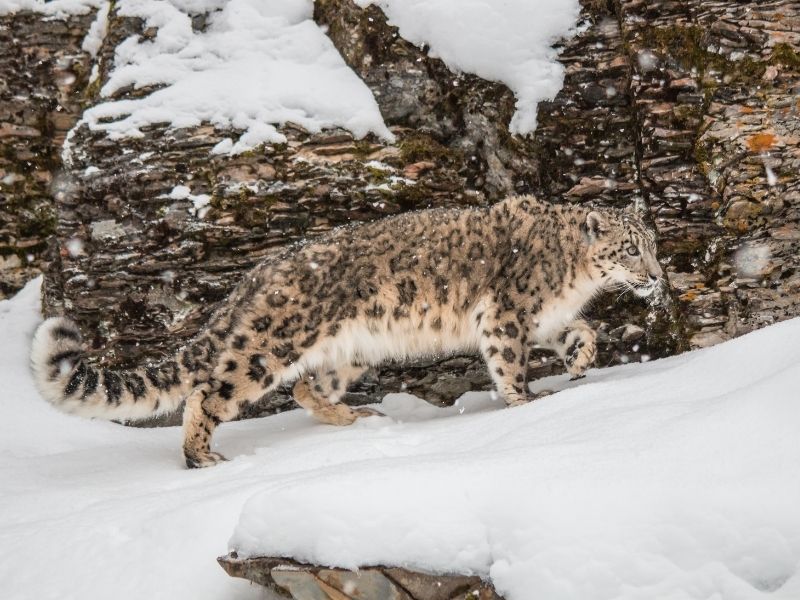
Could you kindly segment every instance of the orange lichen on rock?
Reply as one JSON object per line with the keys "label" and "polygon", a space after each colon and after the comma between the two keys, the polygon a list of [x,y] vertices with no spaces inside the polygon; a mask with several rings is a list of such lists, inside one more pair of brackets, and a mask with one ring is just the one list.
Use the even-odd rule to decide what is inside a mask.
{"label": "orange lichen on rock", "polygon": [[776,144],[777,138],[773,133],[760,133],[754,135],[747,139],[747,144],[750,150],[754,152],[763,152],[768,150]]}

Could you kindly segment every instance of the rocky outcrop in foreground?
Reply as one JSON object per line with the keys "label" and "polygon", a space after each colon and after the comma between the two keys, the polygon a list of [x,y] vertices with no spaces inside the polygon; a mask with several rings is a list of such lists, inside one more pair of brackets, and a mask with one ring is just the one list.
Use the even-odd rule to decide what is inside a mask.
{"label": "rocky outcrop in foreground", "polygon": [[491,586],[475,576],[426,574],[401,568],[379,567],[364,567],[356,571],[318,567],[287,559],[258,558],[242,559],[233,554],[218,558],[218,562],[229,575],[246,579],[264,586],[278,598],[289,598],[318,600],[501,600]]}

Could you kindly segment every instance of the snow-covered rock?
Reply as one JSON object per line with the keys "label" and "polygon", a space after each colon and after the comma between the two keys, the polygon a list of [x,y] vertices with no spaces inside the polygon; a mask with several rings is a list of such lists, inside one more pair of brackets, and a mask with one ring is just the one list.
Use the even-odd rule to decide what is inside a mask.
{"label": "snow-covered rock", "polygon": [[[217,151],[238,154],[265,142],[286,142],[275,126],[292,121],[313,132],[340,126],[363,138],[368,132],[392,140],[371,92],[347,66],[323,31],[312,21],[313,0],[206,0],[197,3],[178,0],[121,0],[115,4],[117,16],[142,18],[156,32],[151,40],[134,34],[115,48],[113,69],[99,94],[107,100],[87,110],[83,118],[93,129],[106,131],[113,137],[141,137],[143,126],[166,122],[179,129],[205,123],[244,131],[239,139],[219,147]],[[580,13],[578,0],[507,0],[501,3],[484,0],[355,0],[358,5],[378,4],[409,42],[430,47],[430,55],[441,58],[452,69],[506,84],[517,96],[517,110],[509,126],[513,133],[527,134],[535,130],[537,102],[553,98],[562,86],[564,73],[553,44],[570,33]],[[27,9],[58,17],[100,9],[84,43],[84,49],[95,57],[106,33],[110,3],[99,0],[0,0],[0,14]],[[158,88],[138,99],[117,99],[112,96],[122,88]],[[194,29],[192,16],[207,13],[205,30]]]}
{"label": "snow-covered rock", "polygon": [[0,15],[23,11],[31,11],[43,14],[48,17],[62,18],[72,15],[89,13],[91,10],[100,8],[108,0],[0,0]]}
{"label": "snow-covered rock", "polygon": [[361,7],[376,3],[387,15],[391,24],[398,27],[401,36],[414,44],[430,46],[430,56],[441,58],[451,69],[475,74],[484,79],[505,83],[517,96],[517,111],[510,124],[511,133],[528,134],[536,128],[536,114],[538,102],[553,99],[563,85],[564,68],[558,61],[554,43],[568,35],[578,19],[580,6],[577,0],[458,0],[355,0]]}
{"label": "snow-covered rock", "polygon": [[[344,127],[360,138],[371,132],[389,140],[393,137],[384,124],[373,95],[345,63],[331,42],[312,20],[313,4],[310,0],[288,0],[265,2],[258,0],[209,0],[201,4],[158,0],[120,0],[116,14],[125,17],[140,17],[157,32],[151,41],[134,34],[115,48],[114,68],[99,93],[108,100],[85,111],[83,118],[93,129],[107,131],[112,138],[142,136],[141,128],[154,123],[169,123],[176,128],[192,127],[204,123],[244,131],[238,139],[219,147],[216,151],[238,154],[265,142],[286,142],[285,136],[277,131],[276,125],[293,122],[312,132],[334,127]],[[129,86],[137,89],[155,85],[155,91],[136,99],[113,99],[114,93]],[[191,16],[198,12],[209,12],[204,31],[194,30]]]}

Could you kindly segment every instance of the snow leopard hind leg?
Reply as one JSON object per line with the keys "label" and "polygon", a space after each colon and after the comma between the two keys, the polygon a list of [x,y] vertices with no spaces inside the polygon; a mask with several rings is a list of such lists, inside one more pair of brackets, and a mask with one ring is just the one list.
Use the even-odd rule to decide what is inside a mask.
{"label": "snow leopard hind leg", "polygon": [[527,377],[528,360],[532,347],[527,329],[524,325],[524,311],[496,310],[492,307],[483,314],[479,327],[481,331],[480,351],[498,393],[509,407],[517,406],[530,402],[533,398],[529,391]]}
{"label": "snow leopard hind leg", "polygon": [[227,459],[220,454],[211,450],[211,441],[213,433],[218,425],[236,418],[244,405],[257,401],[288,378],[294,378],[290,369],[267,358],[242,343],[240,348],[235,341],[233,346],[223,351],[208,381],[200,384],[187,396],[183,417],[183,452],[187,468],[198,468],[212,466]]}
{"label": "snow leopard hind leg", "polygon": [[340,402],[345,393],[349,384],[357,380],[368,368],[361,366],[349,365],[341,368],[323,370],[318,372],[304,375],[295,384],[293,390],[293,397],[300,406],[310,412],[313,417],[323,423],[339,426],[350,425],[359,418],[371,416],[382,416],[381,412],[368,408],[353,408]]}
{"label": "snow leopard hind leg", "polygon": [[[209,381],[197,386],[186,399],[183,422],[184,434],[183,454],[188,468],[209,467],[226,460],[224,456],[211,450],[212,435],[217,426],[238,416],[243,405],[257,400],[277,386],[279,382],[294,379],[291,369],[259,354],[249,354],[249,349],[226,353]],[[335,425],[349,425],[360,417],[382,414],[366,407],[354,409],[337,401],[344,395],[348,384],[364,373],[365,367],[348,366],[343,368],[322,371],[320,375],[304,373],[295,384],[294,395],[298,404],[310,411],[314,417],[323,422]]]}
{"label": "snow leopard hind leg", "polygon": [[214,380],[204,383],[194,389],[186,399],[183,415],[183,429],[184,433],[183,452],[185,461],[188,468],[199,468],[211,466],[226,460],[224,456],[210,449],[211,439],[214,431],[221,422],[231,420],[237,416],[242,402],[231,402],[220,395],[221,386]]}

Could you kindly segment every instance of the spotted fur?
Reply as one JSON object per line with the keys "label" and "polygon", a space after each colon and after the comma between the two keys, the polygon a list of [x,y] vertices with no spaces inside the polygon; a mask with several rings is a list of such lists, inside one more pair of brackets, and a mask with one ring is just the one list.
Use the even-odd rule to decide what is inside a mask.
{"label": "spotted fur", "polygon": [[255,401],[280,384],[295,381],[295,400],[326,423],[347,424],[363,414],[337,402],[366,366],[421,356],[466,352],[481,352],[498,391],[510,406],[529,401],[526,368],[530,349],[536,344],[556,351],[574,376],[581,376],[595,358],[595,334],[578,315],[590,299],[607,288],[623,286],[644,297],[657,289],[662,273],[655,256],[655,236],[633,212],[547,204],[528,196],[510,198],[489,208],[421,211],[334,230],[323,237],[290,247],[251,270],[199,335],[170,360],[128,371],[97,369],[85,360],[77,327],[65,318],[48,319],[36,333],[31,361],[42,396],[63,410],[89,416],[118,419],[138,418],[175,409],[185,397],[183,454],[189,467],[210,466],[223,458],[209,449],[214,427],[236,416],[243,404]]}

